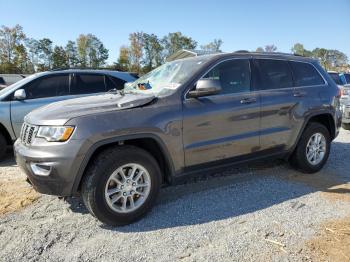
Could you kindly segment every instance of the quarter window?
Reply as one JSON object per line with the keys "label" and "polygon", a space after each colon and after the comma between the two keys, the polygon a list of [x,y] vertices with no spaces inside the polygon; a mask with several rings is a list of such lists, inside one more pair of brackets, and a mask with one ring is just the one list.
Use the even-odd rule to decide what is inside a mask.
{"label": "quarter window", "polygon": [[115,89],[120,90],[124,88],[124,85],[126,81],[123,80],[118,78],[112,77],[105,76],[107,77],[104,79],[106,79],[107,91],[113,89]]}
{"label": "quarter window", "polygon": [[321,85],[324,84],[324,81],[317,71],[312,65],[305,63],[292,61],[290,63],[293,73],[295,85],[296,87],[305,86]]}
{"label": "quarter window", "polygon": [[203,77],[205,79],[213,79],[220,80],[221,85],[222,89],[222,94],[227,94],[245,92],[250,91],[250,71],[249,60],[245,59],[236,59],[232,60],[226,61],[219,64]]}
{"label": "quarter window", "polygon": [[257,59],[256,62],[258,66],[260,73],[260,78],[262,86],[260,87],[263,89],[275,89],[293,87],[293,80],[291,71],[287,61],[279,60],[261,59]]}
{"label": "quarter window", "polygon": [[77,75],[75,80],[75,84],[71,89],[71,94],[75,95],[80,94],[89,94],[93,93],[106,92],[105,82],[104,79],[104,75],[98,75],[80,74],[82,75]]}
{"label": "quarter window", "polygon": [[33,99],[49,97],[61,96],[68,95],[69,93],[69,78],[68,74],[66,75],[59,75],[43,77],[39,79],[35,80],[27,85],[25,88],[27,99]]}

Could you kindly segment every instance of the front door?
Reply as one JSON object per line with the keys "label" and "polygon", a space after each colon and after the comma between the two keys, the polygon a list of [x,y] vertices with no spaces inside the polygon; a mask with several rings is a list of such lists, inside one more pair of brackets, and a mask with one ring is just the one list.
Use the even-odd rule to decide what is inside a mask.
{"label": "front door", "polygon": [[203,78],[220,80],[222,90],[220,94],[196,98],[185,98],[183,104],[183,140],[185,155],[185,163],[187,167],[218,160],[222,160],[251,153],[259,149],[260,98],[257,93],[251,90],[251,78],[250,63],[249,59],[232,59],[221,62],[208,72]]}

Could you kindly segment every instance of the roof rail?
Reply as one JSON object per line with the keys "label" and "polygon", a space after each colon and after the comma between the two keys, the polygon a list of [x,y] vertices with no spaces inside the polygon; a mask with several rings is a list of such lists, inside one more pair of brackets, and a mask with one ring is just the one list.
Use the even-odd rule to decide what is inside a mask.
{"label": "roof rail", "polygon": [[235,53],[247,53],[258,54],[275,55],[280,55],[297,56],[304,57],[304,56],[299,54],[293,53],[277,52],[268,52],[262,51],[264,52],[259,52],[253,51],[251,52],[247,50],[239,50],[232,52]]}
{"label": "roof rail", "polygon": [[73,69],[80,70],[113,70],[109,68],[102,68],[86,67],[63,67],[61,68],[56,68],[48,70],[49,71],[55,71],[70,70],[75,70]]}
{"label": "roof rail", "polygon": [[238,51],[234,51],[234,53],[251,53],[247,50],[236,50]]}

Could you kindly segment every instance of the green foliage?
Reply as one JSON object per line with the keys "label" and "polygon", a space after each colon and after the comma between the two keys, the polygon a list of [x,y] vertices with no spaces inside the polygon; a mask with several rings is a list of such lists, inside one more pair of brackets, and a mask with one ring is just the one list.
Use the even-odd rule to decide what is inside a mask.
{"label": "green foliage", "polygon": [[67,55],[65,49],[61,46],[55,46],[52,56],[52,67],[55,68],[64,68],[68,67],[68,60]]}
{"label": "green foliage", "polygon": [[134,32],[129,35],[130,46],[129,49],[130,69],[132,71],[139,73],[141,73],[141,63],[143,55],[144,39],[144,33],[142,32]]}
{"label": "green foliage", "polygon": [[181,49],[195,49],[197,46],[197,42],[190,37],[185,36],[180,32],[173,32],[175,33],[170,33],[162,39],[166,52],[166,56],[169,56]]}
{"label": "green foliage", "polygon": [[144,71],[149,71],[161,65],[164,60],[163,53],[164,48],[160,39],[154,34],[150,34],[144,33],[143,36],[144,51],[145,55],[143,62],[145,65]]}
{"label": "green foliage", "polygon": [[[129,35],[129,44],[120,47],[118,61],[110,65],[106,65],[109,54],[102,41],[92,34],[82,34],[74,41],[68,41],[65,47],[59,46],[53,47],[53,42],[48,38],[39,39],[27,38],[21,26],[17,24],[13,27],[2,26],[0,29],[0,73],[32,73],[57,68],[68,67],[95,68],[104,67],[116,70],[125,71],[132,71],[141,74],[145,73],[159,66],[165,62],[166,57],[182,49],[195,49],[197,46],[197,42],[189,36],[185,36],[180,32],[172,32],[163,37],[152,34],[141,32],[134,32]],[[316,48],[313,50],[307,50],[301,43],[297,43],[291,48],[291,52],[300,55],[307,57],[312,57],[319,60],[320,64],[327,70],[344,70],[344,68],[349,68],[347,56],[343,52],[334,49]],[[212,41],[199,47],[203,50],[213,52],[220,52],[223,41],[219,38]],[[256,52],[274,52],[278,50],[274,44],[256,48]]]}
{"label": "green foliage", "polygon": [[67,60],[67,65],[70,67],[76,67],[78,64],[79,63],[78,54],[76,43],[73,41],[69,40],[65,47],[66,58]]}
{"label": "green foliage", "polygon": [[87,35],[82,34],[78,37],[77,42],[77,49],[79,65],[84,68],[84,67],[97,68],[105,64],[105,63],[108,58],[108,51],[104,46],[102,42],[95,36],[91,34],[87,34]]}
{"label": "green foliage", "polygon": [[223,45],[223,41],[220,39],[214,39],[213,41],[205,45],[201,45],[201,49],[206,50],[204,51],[217,52],[221,52],[221,48],[220,50],[222,43]]}
{"label": "green foliage", "polygon": [[38,66],[40,69],[40,71],[43,71],[51,69],[52,63],[52,59],[53,49],[52,44],[54,43],[50,40],[51,39],[45,38],[38,40],[39,60],[40,58]]}
{"label": "green foliage", "polygon": [[117,69],[115,70],[124,71],[129,71],[130,67],[130,60],[129,55],[130,51],[128,47],[126,46],[121,46],[120,49],[118,61],[114,66]]}

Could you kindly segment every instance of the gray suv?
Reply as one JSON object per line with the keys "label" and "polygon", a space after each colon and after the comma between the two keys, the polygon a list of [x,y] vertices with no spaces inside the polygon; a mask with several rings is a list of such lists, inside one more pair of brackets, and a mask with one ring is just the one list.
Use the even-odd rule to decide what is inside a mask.
{"label": "gray suv", "polygon": [[35,109],[53,102],[68,99],[95,94],[113,89],[123,89],[124,83],[132,81],[136,79],[133,75],[129,73],[105,70],[86,70],[70,69],[68,70],[56,70],[35,74],[23,79],[8,87],[0,91],[0,160],[4,156],[7,145],[12,145],[13,141],[19,137],[24,117],[30,112]]}
{"label": "gray suv", "polygon": [[120,91],[87,98],[81,98],[54,103],[26,115],[20,138],[15,143],[16,162],[25,172],[34,188],[41,193],[62,196],[81,195],[88,211],[104,223],[112,225],[124,225],[140,219],[153,205],[162,185],[174,183],[186,175],[210,172],[214,167],[218,168],[245,161],[266,158],[282,158],[290,160],[292,165],[303,172],[312,173],[319,171],[327,161],[332,141],[338,134],[342,116],[339,105],[340,92],[338,87],[317,61],[307,58],[284,54],[239,53],[209,55],[169,62],[143,76]]}

